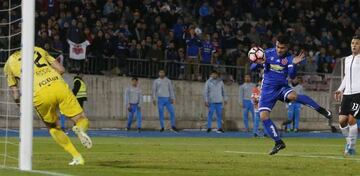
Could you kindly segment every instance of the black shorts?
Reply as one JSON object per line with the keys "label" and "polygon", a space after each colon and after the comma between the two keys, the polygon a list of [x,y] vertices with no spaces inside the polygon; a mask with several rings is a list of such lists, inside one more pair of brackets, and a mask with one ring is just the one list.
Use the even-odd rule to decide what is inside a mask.
{"label": "black shorts", "polygon": [[340,112],[339,114],[342,115],[352,115],[357,119],[359,119],[360,117],[360,111],[359,113],[360,105],[360,92],[359,94],[345,95],[344,95],[341,103]]}

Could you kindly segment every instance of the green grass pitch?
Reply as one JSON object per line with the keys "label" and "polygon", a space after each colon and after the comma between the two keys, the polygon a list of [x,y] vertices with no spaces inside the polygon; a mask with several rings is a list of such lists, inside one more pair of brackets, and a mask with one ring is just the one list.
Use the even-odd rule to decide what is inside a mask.
{"label": "green grass pitch", "polygon": [[[66,153],[49,137],[35,137],[34,142],[33,165],[34,170],[40,170],[59,174],[91,176],[185,176],[244,176],[248,175],[271,176],[285,175],[290,176],[341,176],[360,175],[360,157],[346,158],[342,156],[344,143],[344,139],[326,139],[286,138],[287,148],[274,156],[268,156],[267,153],[273,145],[272,140],[263,138],[258,139],[252,138],[155,138],[93,137],[94,146],[91,150],[84,149],[76,139],[72,138],[76,146],[82,153],[86,161],[84,166],[71,167],[67,165],[72,157]],[[39,175],[39,173],[33,173],[23,172],[13,169],[0,168],[0,175],[4,176],[15,175]],[[8,146],[9,155],[16,155],[19,146]],[[17,166],[17,161],[12,159],[7,159],[8,166]],[[4,152],[4,144],[0,144],[0,151]],[[0,157],[0,162],[3,162],[3,157]]]}

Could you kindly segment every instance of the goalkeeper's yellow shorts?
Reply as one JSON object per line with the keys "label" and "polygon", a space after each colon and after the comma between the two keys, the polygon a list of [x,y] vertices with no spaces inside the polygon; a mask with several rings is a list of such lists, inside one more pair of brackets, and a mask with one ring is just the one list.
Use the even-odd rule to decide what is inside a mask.
{"label": "goalkeeper's yellow shorts", "polygon": [[46,123],[53,124],[58,121],[58,117],[57,110],[59,109],[61,114],[65,115],[66,117],[71,118],[83,112],[83,110],[77,100],[73,93],[69,88],[69,87],[65,82],[61,81],[56,81],[43,88],[34,94],[34,106],[40,118]]}

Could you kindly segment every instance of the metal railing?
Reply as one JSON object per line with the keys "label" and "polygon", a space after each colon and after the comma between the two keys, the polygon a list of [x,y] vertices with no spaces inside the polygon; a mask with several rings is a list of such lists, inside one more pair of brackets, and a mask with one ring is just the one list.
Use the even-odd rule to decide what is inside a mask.
{"label": "metal railing", "polygon": [[[259,72],[249,72],[249,65],[241,66],[210,64],[205,64],[201,63],[197,64],[193,63],[181,62],[170,60],[139,59],[137,58],[122,58],[88,55],[86,60],[80,61],[69,59],[67,54],[62,54],[64,57],[63,63],[66,69],[71,73],[75,73],[81,70],[86,74],[116,76],[121,75],[151,78],[156,78],[160,69],[166,70],[168,78],[175,80],[183,80],[204,81],[209,77],[209,73],[213,70],[216,70],[221,73],[224,82],[228,84],[236,82],[240,84],[243,82],[243,78],[246,73],[250,74],[254,82],[258,82],[261,76]],[[303,78],[304,87],[309,90],[329,90],[329,86],[330,74],[299,72],[297,74]],[[0,63],[6,62],[7,52],[0,52]],[[50,53],[54,55],[59,55],[54,53]]]}
{"label": "metal railing", "polygon": [[[156,78],[160,69],[164,69],[170,79],[177,80],[183,80],[204,81],[208,78],[211,71],[216,70],[220,73],[226,82],[242,82],[244,74],[249,72],[249,66],[233,66],[214,64],[205,64],[199,63],[199,64],[166,60],[136,59],[138,58],[124,58],[124,59],[113,57],[97,57],[90,55],[83,61],[76,61],[65,57],[64,62],[64,67],[72,73],[82,70],[85,74],[106,75],[114,76],[121,75],[141,77],[152,78]],[[250,73],[254,81],[259,80],[259,73]]]}

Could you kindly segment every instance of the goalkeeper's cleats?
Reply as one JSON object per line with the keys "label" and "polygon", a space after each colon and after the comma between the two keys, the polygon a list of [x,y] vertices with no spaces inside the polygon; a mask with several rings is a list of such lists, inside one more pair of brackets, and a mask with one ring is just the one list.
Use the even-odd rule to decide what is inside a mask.
{"label": "goalkeeper's cleats", "polygon": [[78,137],[81,143],[84,147],[88,149],[92,148],[92,142],[90,137],[81,129],[75,125],[72,129],[73,131]]}
{"label": "goalkeeper's cleats", "polygon": [[69,166],[84,165],[85,163],[85,162],[82,156],[78,156],[80,157],[74,157],[72,161],[68,164]]}

